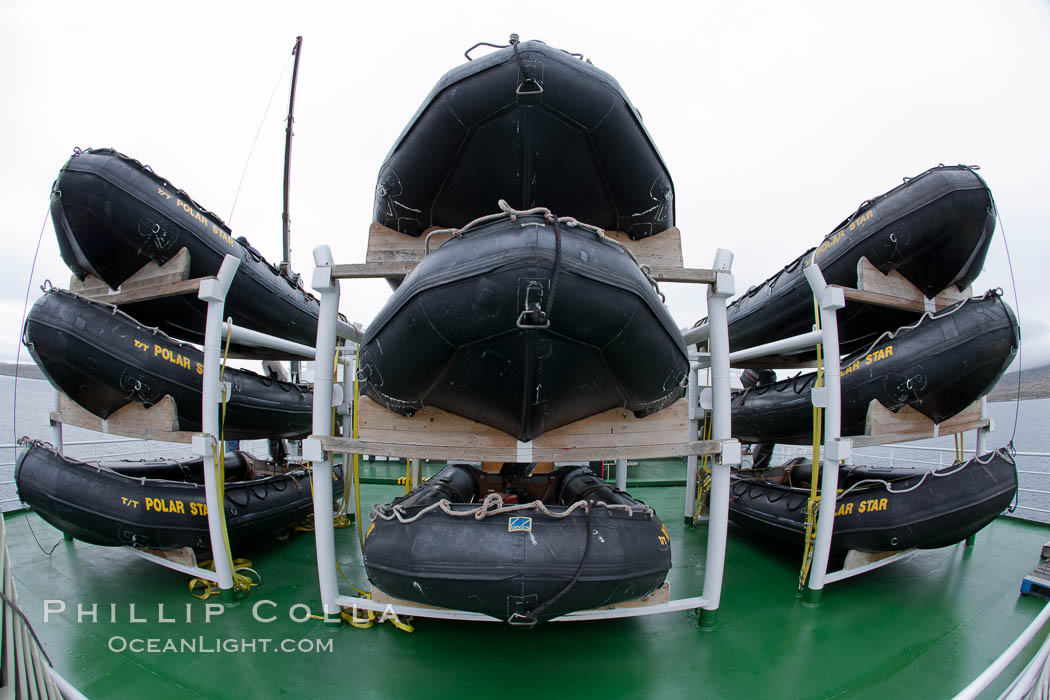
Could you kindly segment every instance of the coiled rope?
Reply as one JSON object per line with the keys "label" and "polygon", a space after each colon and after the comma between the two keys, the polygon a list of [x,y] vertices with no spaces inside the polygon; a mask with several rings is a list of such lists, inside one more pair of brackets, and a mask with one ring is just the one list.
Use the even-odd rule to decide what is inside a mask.
{"label": "coiled rope", "polygon": [[649,266],[641,264],[629,247],[606,235],[605,229],[579,221],[573,217],[556,217],[547,207],[534,207],[523,210],[513,209],[505,199],[499,199],[498,204],[500,212],[479,217],[458,228],[435,229],[428,233],[424,242],[424,256],[430,253],[430,241],[432,237],[451,234],[455,238],[461,238],[463,234],[486,224],[503,220],[514,222],[520,217],[531,216],[541,216],[549,222],[564,225],[569,228],[577,228],[594,234],[600,241],[618,248],[635,263],[660,297],[666,303],[666,297],[660,290]]}
{"label": "coiled rope", "polygon": [[406,508],[399,505],[376,504],[370,515],[371,520],[397,521],[402,524],[413,523],[429,513],[439,510],[449,516],[460,518],[472,517],[479,521],[492,516],[529,510],[533,510],[554,519],[560,519],[568,517],[577,510],[582,509],[589,513],[590,508],[604,508],[610,511],[625,511],[629,517],[633,517],[636,513],[650,517],[654,515],[653,509],[646,505],[608,504],[602,501],[591,502],[586,500],[580,500],[570,505],[562,512],[552,511],[540,500],[522,504],[504,504],[502,495],[498,493],[489,493],[484,499],[481,504],[472,509],[462,510],[453,509],[451,500],[442,499],[422,509],[414,515],[408,517]]}

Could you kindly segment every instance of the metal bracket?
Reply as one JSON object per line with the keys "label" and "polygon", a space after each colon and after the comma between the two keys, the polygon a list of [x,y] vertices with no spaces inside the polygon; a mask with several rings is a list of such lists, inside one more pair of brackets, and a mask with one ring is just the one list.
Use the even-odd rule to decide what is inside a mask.
{"label": "metal bracket", "polygon": [[850,458],[852,447],[852,440],[848,438],[838,438],[825,445],[825,456],[829,459],[836,462],[843,462]]}
{"label": "metal bracket", "polygon": [[302,440],[302,455],[305,460],[313,462],[319,462],[324,461],[325,456],[320,439],[310,437]]}
{"label": "metal bracket", "polygon": [[844,290],[840,287],[834,286],[830,286],[825,288],[820,305],[823,310],[836,310],[844,308],[845,304]]}
{"label": "metal bracket", "polygon": [[316,291],[320,292],[333,291],[334,289],[332,274],[332,268],[329,266],[317,266],[312,273],[311,287]]}
{"label": "metal bracket", "polygon": [[712,389],[709,387],[703,389],[700,391],[699,402],[701,408],[706,411],[710,411],[713,410],[713,406]]}
{"label": "metal bracket", "polygon": [[550,320],[546,318],[544,324],[527,323],[525,320],[526,316],[533,313],[539,313],[541,312],[527,310],[523,310],[520,314],[516,322],[516,326],[521,329],[546,329],[550,327]]}
{"label": "metal bracket", "polygon": [[735,439],[722,440],[720,460],[719,463],[727,466],[735,466],[740,464],[742,460],[742,456],[741,445],[739,441]]}
{"label": "metal bracket", "polygon": [[194,454],[204,457],[210,455],[217,442],[215,437],[211,435],[201,434],[194,434],[191,439],[191,448]]}
{"label": "metal bracket", "polygon": [[713,296],[720,296],[729,297],[735,295],[735,282],[733,273],[719,271],[715,273],[715,283],[710,287]]}

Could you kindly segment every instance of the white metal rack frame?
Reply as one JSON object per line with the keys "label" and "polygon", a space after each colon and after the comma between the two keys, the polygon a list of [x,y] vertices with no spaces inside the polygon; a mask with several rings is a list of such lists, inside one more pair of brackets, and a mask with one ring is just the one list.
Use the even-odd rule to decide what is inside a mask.
{"label": "white metal rack frame", "polygon": [[[820,345],[824,355],[824,386],[813,388],[811,399],[814,406],[823,409],[822,469],[819,506],[813,556],[805,591],[805,602],[811,606],[818,605],[826,584],[867,572],[913,555],[913,549],[882,557],[864,558],[855,565],[833,572],[827,570],[830,553],[838,489],[839,465],[850,461],[853,446],[892,443],[931,437],[925,434],[892,434],[885,436],[866,436],[854,439],[841,437],[841,393],[840,352],[837,311],[845,306],[846,299],[919,311],[931,310],[969,296],[969,290],[962,294],[930,300],[898,275],[881,277],[863,257],[858,264],[859,290],[827,285],[819,266],[814,262],[803,270],[819,312],[819,328],[810,332],[730,353],[730,363],[755,367],[769,361],[770,366],[778,366],[776,355]],[[982,399],[979,420],[961,423],[962,428],[977,426],[976,446],[977,454],[985,452],[990,423],[985,417]],[[946,424],[942,434],[962,431],[959,427]],[[695,490],[695,482],[690,478],[687,487]],[[712,510],[716,500],[712,492]],[[932,426],[935,436],[939,426]],[[703,328],[694,331],[698,337]]]}
{"label": "white metal rack frame", "polygon": [[[711,442],[696,440],[696,372],[702,363],[698,360],[691,363],[688,420],[683,421],[683,437],[677,452],[687,457],[694,482],[697,454],[714,454],[712,502],[703,595],[647,605],[575,612],[556,619],[562,621],[645,615],[689,609],[701,609],[705,625],[713,625],[720,603],[728,522],[729,475],[731,467],[740,463],[740,445],[731,438],[730,415],[728,330],[726,324],[726,301],[733,294],[732,253],[719,249],[713,270],[692,270],[679,267],[661,270],[661,280],[709,284],[707,299],[711,345],[709,361],[713,373],[714,429]],[[331,414],[333,383],[327,373],[318,371],[314,389],[314,434],[303,443],[303,456],[312,462],[315,476],[314,501],[318,574],[322,608],[327,621],[338,625],[342,608],[383,611],[392,609],[399,615],[494,622],[495,618],[470,612],[395,604],[340,594],[337,577],[331,493],[333,454],[352,452],[385,455],[413,458],[447,458],[450,447],[432,448],[430,454],[426,446],[362,441],[334,435]],[[329,248],[323,245],[314,250],[315,268],[311,285],[321,298],[316,355],[317,368],[335,365],[336,333],[341,279],[405,275],[413,265],[400,262],[375,262],[363,265],[335,265]],[[538,459],[540,454],[557,455],[557,461],[603,459],[617,461],[616,483],[625,485],[627,450],[615,446],[536,448],[530,443],[518,444],[516,453]],[[458,448],[457,458],[468,460],[492,459],[492,453],[473,454],[469,447]],[[649,446],[629,452],[631,456],[669,456],[658,452],[667,446]]]}
{"label": "white metal rack frame", "polygon": [[[219,444],[220,428],[219,415],[224,389],[219,380],[222,361],[222,340],[228,337],[242,344],[274,351],[269,357],[313,358],[314,348],[236,326],[229,320],[223,321],[226,296],[240,265],[240,259],[227,254],[215,276],[189,280],[184,279],[189,261],[183,250],[179,256],[182,277],[151,263],[138,274],[132,289],[112,292],[102,284],[76,285],[79,291],[92,298],[111,303],[197,292],[198,298],[207,303],[202,382],[202,431],[198,433],[168,433],[171,439],[185,440],[189,436],[195,453],[204,459],[204,480],[210,543],[215,567],[213,571],[190,565],[132,547],[126,549],[151,562],[217,584],[224,598],[229,602],[234,584],[232,556],[227,556],[226,537],[222,516],[224,507],[219,498],[217,455],[224,445]],[[62,414],[52,413],[53,444],[60,453],[63,449]],[[106,432],[138,437],[136,429],[121,430],[133,420],[106,424]],[[151,410],[137,407],[131,410],[143,416]],[[342,333],[347,334],[347,324],[336,323]],[[331,496],[331,483],[326,487]]]}

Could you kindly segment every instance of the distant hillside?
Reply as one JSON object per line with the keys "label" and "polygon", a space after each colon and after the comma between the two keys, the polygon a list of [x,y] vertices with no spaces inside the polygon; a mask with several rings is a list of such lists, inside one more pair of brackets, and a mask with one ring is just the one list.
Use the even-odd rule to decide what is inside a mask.
{"label": "distant hillside", "polygon": [[[21,378],[44,380],[44,376],[35,364],[21,363],[18,367],[17,377]],[[13,363],[0,363],[0,376],[15,376],[16,365]]]}
{"label": "distant hillside", "polygon": [[[1050,398],[1050,365],[1025,370],[1021,373],[1021,386],[1020,399],[1027,399]],[[1018,394],[1018,372],[1011,372],[1004,375],[1000,381],[988,396],[988,401],[1013,401]]]}

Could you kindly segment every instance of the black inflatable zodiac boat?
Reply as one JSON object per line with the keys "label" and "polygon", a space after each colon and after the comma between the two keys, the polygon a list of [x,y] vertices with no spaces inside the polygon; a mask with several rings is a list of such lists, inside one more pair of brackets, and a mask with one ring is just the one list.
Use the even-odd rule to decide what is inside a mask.
{"label": "black inflatable zodiac boat", "polygon": [[[950,287],[963,290],[980,274],[996,226],[991,190],[972,167],[961,166],[936,166],[873,200],[865,201],[818,246],[807,251],[775,275],[732,302],[727,309],[731,350],[736,350],[810,331],[814,321],[813,296],[803,271],[815,261],[828,284],[856,287],[858,282],[858,263],[863,256],[882,273],[897,271],[930,299]],[[851,300],[837,313],[842,353],[847,354],[865,347],[880,333],[912,322],[921,314]],[[785,355],[802,359],[813,358],[812,348]]]}
{"label": "black inflatable zodiac boat", "polygon": [[[51,384],[93,414],[104,418],[133,401],[150,407],[169,394],[176,404],[179,431],[201,430],[203,353],[191,345],[175,341],[156,329],[144,327],[116,308],[52,288],[36,302],[28,314],[22,340]],[[309,435],[312,423],[312,393],[292,384],[258,375],[246,370],[226,368],[222,379],[231,387],[225,410],[224,431],[225,439],[298,438]]]}
{"label": "black inflatable zodiac boat", "polygon": [[[958,543],[980,530],[1010,505],[1018,488],[1015,462],[1008,451],[1001,449],[966,462],[927,471],[866,466],[844,466],[840,468],[839,489],[831,545],[833,553],[851,550],[871,553],[896,551],[914,548],[932,549]],[[812,463],[800,460],[782,467],[752,472],[740,471],[733,474],[730,498],[730,520],[769,538],[803,545]]]}
{"label": "black inflatable zodiac boat", "polygon": [[[186,194],[139,162],[108,148],[76,151],[60,171],[53,188],[51,210],[62,259],[80,280],[90,273],[115,289],[148,262],[165,263],[183,248],[189,252],[191,278],[215,275],[225,255],[232,255],[242,260],[226,298],[225,312],[238,325],[311,346],[315,343],[319,301],[298,284],[272,266],[244,238],[235,239],[229,227]],[[156,326],[176,338],[202,343],[207,306],[194,293],[121,305],[123,309],[145,325]],[[253,351],[233,344],[239,351]]]}
{"label": "black inflatable zodiac boat", "polygon": [[658,411],[683,396],[689,362],[683,340],[653,284],[626,249],[593,229],[539,214],[524,216],[508,216],[464,230],[430,253],[414,268],[367,329],[361,351],[359,375],[369,396],[390,410],[409,415],[426,404],[481,422],[526,441],[548,430],[612,408],[624,407],[641,416]]}
{"label": "black inflatable zodiac boat", "polygon": [[[49,446],[34,442],[18,459],[14,476],[20,498],[47,522],[75,538],[93,544],[107,546],[131,545],[155,549],[189,547],[199,551],[210,551],[207,511],[203,478],[203,460],[114,461],[90,464],[61,456]],[[245,542],[278,532],[312,514],[313,507],[309,473],[302,468],[278,475],[255,472],[263,463],[240,451],[225,454],[224,507],[230,542]]]}
{"label": "black inflatable zodiac boat", "polygon": [[379,170],[373,221],[414,237],[433,227],[461,227],[490,211],[493,203],[502,198],[519,210],[541,205],[609,230],[621,231],[636,239],[660,233],[674,225],[674,192],[671,178],[638,113],[614,78],[581,58],[537,41],[518,42],[515,35],[510,45],[451,70],[441,78],[398,139]]}
{"label": "black inflatable zodiac boat", "polygon": [[585,467],[565,467],[548,474],[508,474],[509,469],[532,465],[503,465],[504,474],[486,473],[466,465],[451,465],[412,492],[374,510],[364,546],[365,567],[370,581],[389,596],[418,603],[482,613],[516,624],[533,625],[573,611],[593,608],[643,597],[661,586],[671,565],[668,533],[652,509],[623,492],[612,488]]}
{"label": "black inflatable zodiac boat", "polygon": [[[1003,374],[1017,352],[1018,328],[1015,316],[997,292],[988,292],[982,297],[965,300],[934,314],[926,314],[916,323],[883,336],[866,349],[844,358],[841,365],[842,435],[863,435],[870,401],[876,400],[892,412],[910,406],[937,423],[954,415],[988,392]],[[762,384],[734,394],[732,401],[732,434],[743,442],[809,444],[812,439],[812,413],[811,392],[817,373],[807,373],[773,383]]]}

